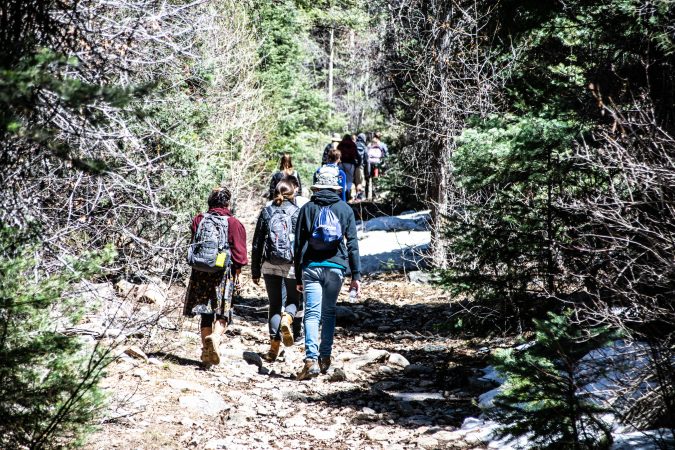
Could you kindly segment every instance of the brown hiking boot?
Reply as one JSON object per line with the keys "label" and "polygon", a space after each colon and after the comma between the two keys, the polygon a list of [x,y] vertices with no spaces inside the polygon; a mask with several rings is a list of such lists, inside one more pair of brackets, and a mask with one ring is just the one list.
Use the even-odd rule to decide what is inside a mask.
{"label": "brown hiking boot", "polygon": [[204,339],[204,348],[203,353],[207,351],[210,360],[209,363],[217,366],[220,362],[220,356],[218,350],[219,343],[217,338],[213,333]]}
{"label": "brown hiking boot", "polygon": [[330,356],[326,356],[328,357],[320,357],[318,362],[319,364],[320,371],[322,374],[326,374],[331,364],[332,360]]}
{"label": "brown hiking boot", "polygon": [[320,369],[318,365],[316,360],[306,359],[302,370],[298,373],[296,377],[298,381],[314,378],[318,376],[320,372]]}
{"label": "brown hiking boot", "polygon": [[281,318],[280,325],[280,333],[283,344],[287,347],[292,346],[294,342],[292,327],[293,323],[293,317],[287,313],[283,313]]}
{"label": "brown hiking boot", "polygon": [[276,360],[280,353],[280,349],[281,341],[279,340],[271,340],[270,344],[270,348],[266,354],[261,357],[268,362],[272,362]]}
{"label": "brown hiking boot", "polygon": [[211,352],[206,349],[207,348],[202,348],[201,351],[201,356],[200,358],[203,365],[207,367],[211,366]]}

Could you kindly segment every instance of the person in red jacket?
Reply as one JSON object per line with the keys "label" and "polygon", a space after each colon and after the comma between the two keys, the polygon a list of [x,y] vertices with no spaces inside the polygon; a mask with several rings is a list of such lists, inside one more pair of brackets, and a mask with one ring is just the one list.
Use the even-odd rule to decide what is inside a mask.
{"label": "person in red jacket", "polygon": [[[239,220],[235,218],[229,209],[231,194],[228,188],[222,187],[216,187],[208,197],[208,213],[227,217],[228,225],[228,240],[231,264],[229,268],[218,272],[206,272],[193,269],[189,281],[183,310],[183,314],[188,317],[193,317],[197,314],[201,315],[200,331],[202,343],[201,361],[206,365],[217,365],[221,361],[218,349],[221,338],[228,324],[231,320],[231,292],[227,293],[229,281],[237,279],[242,267],[248,264],[246,248],[246,230]],[[201,213],[193,218],[191,226],[191,232],[193,237],[203,217]]]}
{"label": "person in red jacket", "polygon": [[354,174],[355,170],[361,163],[356,144],[350,134],[346,134],[336,148],[341,151],[341,167],[346,175],[346,188],[344,194],[346,201],[351,201],[351,191],[354,178]]}

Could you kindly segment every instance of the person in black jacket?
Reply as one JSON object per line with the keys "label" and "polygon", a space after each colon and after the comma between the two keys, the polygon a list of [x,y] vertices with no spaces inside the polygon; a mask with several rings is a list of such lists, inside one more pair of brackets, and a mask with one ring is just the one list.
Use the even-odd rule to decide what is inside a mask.
{"label": "person in black jacket", "polygon": [[295,188],[288,180],[282,180],[277,185],[275,191],[275,197],[271,205],[264,207],[259,216],[254,234],[252,248],[252,281],[258,286],[262,274],[270,304],[269,308],[268,319],[270,338],[270,349],[264,357],[269,361],[275,361],[279,354],[282,341],[285,346],[290,346],[294,344],[293,327],[293,321],[299,308],[299,295],[296,288],[296,281],[292,253],[288,254],[290,261],[279,261],[275,259],[268,236],[273,235],[277,238],[280,234],[270,233],[273,216],[280,214],[273,223],[283,224],[286,219],[290,219],[291,229],[286,230],[288,238],[288,249],[292,251],[291,240],[294,236],[299,210],[294,201]]}
{"label": "person in black jacket", "polygon": [[275,196],[275,189],[277,184],[284,178],[288,176],[293,176],[297,178],[299,187],[299,192],[302,193],[302,186],[298,172],[294,169],[291,156],[291,155],[285,152],[280,159],[278,171],[274,173],[270,181],[268,195],[268,199],[272,200]]}
{"label": "person in black jacket", "polygon": [[[294,246],[294,258],[297,290],[304,293],[305,307],[304,317],[305,347],[306,356],[304,365],[297,376],[298,380],[311,378],[327,371],[331,363],[331,354],[335,323],[336,302],[341,289],[347,267],[351,272],[351,288],[360,291],[360,262],[355,217],[351,207],[341,199],[339,193],[342,189],[338,182],[337,176],[329,172],[318,174],[312,189],[315,193],[309,202],[301,208],[298,218]],[[316,220],[323,208],[327,208],[338,218],[342,234],[334,247],[319,250],[309,241],[316,224]],[[321,324],[321,337],[319,345],[319,324]]]}

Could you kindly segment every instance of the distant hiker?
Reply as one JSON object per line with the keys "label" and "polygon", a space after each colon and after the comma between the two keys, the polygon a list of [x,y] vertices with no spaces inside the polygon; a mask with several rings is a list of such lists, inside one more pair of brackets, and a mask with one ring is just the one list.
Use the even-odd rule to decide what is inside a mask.
{"label": "distant hiker", "polygon": [[341,156],[341,151],[336,149],[329,151],[327,160],[328,162],[318,169],[315,173],[313,179],[315,183],[318,176],[323,173],[337,176],[338,182],[341,188],[341,197],[343,201],[346,201],[346,195],[347,177],[344,171],[340,168]]}
{"label": "distant hiker", "polygon": [[371,143],[375,143],[382,149],[383,153],[383,158],[387,159],[388,155],[388,147],[386,143],[382,141],[381,133],[377,132],[375,132],[371,141]]}
{"label": "distant hiker", "polygon": [[[314,192],[310,202],[301,209],[299,214],[294,245],[294,260],[298,291],[304,293],[305,310],[304,317],[305,343],[305,359],[303,367],[297,375],[298,380],[309,379],[327,371],[331,363],[331,356],[336,314],[336,304],[347,267],[351,270],[351,286],[357,293],[360,289],[360,261],[355,219],[352,208],[341,200],[338,194],[342,188],[335,173],[323,172],[318,174],[311,188]],[[319,328],[321,324],[321,333],[319,339]]]}
{"label": "distant hiker", "polygon": [[284,177],[289,176],[294,176],[297,178],[300,192],[302,192],[302,187],[298,172],[293,168],[292,159],[290,154],[284,153],[280,159],[278,170],[272,177],[269,187],[268,195],[268,199],[273,200],[276,186]]}
{"label": "distant hiker", "polygon": [[368,194],[373,198],[375,194],[374,180],[380,176],[384,167],[384,162],[387,155],[387,148],[385,144],[380,141],[378,133],[375,133],[367,150],[367,168],[366,173]]}
{"label": "distant hiker", "polygon": [[328,161],[328,153],[332,150],[337,148],[338,144],[341,140],[340,134],[338,133],[333,133],[331,138],[331,142],[326,145],[323,152],[321,165],[326,164]]}
{"label": "distant hiker", "polygon": [[295,195],[294,198],[294,202],[299,208],[303,206],[310,200],[306,197],[302,196],[300,189],[299,179],[293,175],[285,177],[282,181],[287,181],[293,186]]}
{"label": "distant hiker", "polygon": [[346,175],[346,190],[344,193],[347,201],[351,200],[351,190],[353,182],[355,169],[360,163],[359,157],[356,145],[350,134],[346,134],[338,145],[337,149],[341,151],[341,162],[342,168]]}
{"label": "distant hiker", "polygon": [[365,181],[364,166],[367,162],[367,151],[368,147],[366,141],[366,136],[364,133],[360,133],[356,138],[356,144],[359,164],[355,169],[354,178],[354,182],[356,189],[356,200],[363,200],[364,196],[364,183]]}
{"label": "distant hiker", "polygon": [[220,340],[231,318],[231,301],[235,283],[243,266],[248,264],[246,248],[246,233],[242,224],[232,214],[229,209],[231,194],[226,187],[218,187],[213,190],[208,198],[208,211],[194,216],[191,226],[192,239],[188,255],[188,261],[192,267],[183,310],[183,315],[190,317],[201,314],[200,331],[202,344],[201,361],[206,365],[216,365],[220,363],[219,346]]}
{"label": "distant hiker", "polygon": [[294,345],[293,322],[299,307],[299,294],[296,289],[296,279],[293,261],[293,243],[298,214],[300,210],[294,202],[295,188],[288,180],[282,180],[277,184],[272,205],[264,207],[259,216],[253,238],[251,271],[253,282],[258,286],[262,274],[270,304],[268,316],[268,322],[270,337],[270,347],[264,358],[268,361],[274,361],[280,353],[281,345],[290,346]]}

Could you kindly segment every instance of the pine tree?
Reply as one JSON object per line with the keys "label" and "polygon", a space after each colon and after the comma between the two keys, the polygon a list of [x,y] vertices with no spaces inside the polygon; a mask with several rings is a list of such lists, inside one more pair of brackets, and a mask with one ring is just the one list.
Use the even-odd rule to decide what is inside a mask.
{"label": "pine tree", "polygon": [[0,418],[0,448],[61,448],[76,445],[102,403],[103,397],[97,385],[103,374],[106,359],[96,351],[86,347],[78,337],[64,335],[56,326],[57,322],[76,323],[82,312],[77,300],[67,295],[69,287],[78,280],[97,271],[101,263],[110,260],[113,254],[110,249],[98,256],[84,255],[76,261],[69,261],[70,269],[54,275],[43,275],[34,256],[38,249],[16,243],[25,241],[26,236],[19,236],[16,230],[0,227]]}
{"label": "pine tree", "polygon": [[[579,360],[591,350],[608,342],[614,334],[606,328],[585,328],[571,321],[570,312],[560,315],[549,313],[549,320],[535,321],[536,334],[534,344],[521,351],[511,349],[497,353],[496,368],[508,377],[502,392],[496,397],[494,417],[503,424],[502,435],[527,436],[540,449],[593,449],[602,448],[612,442],[610,430],[599,416],[607,411],[583,397],[578,390],[590,382],[585,372],[579,370]],[[597,370],[592,374],[597,377]]]}

